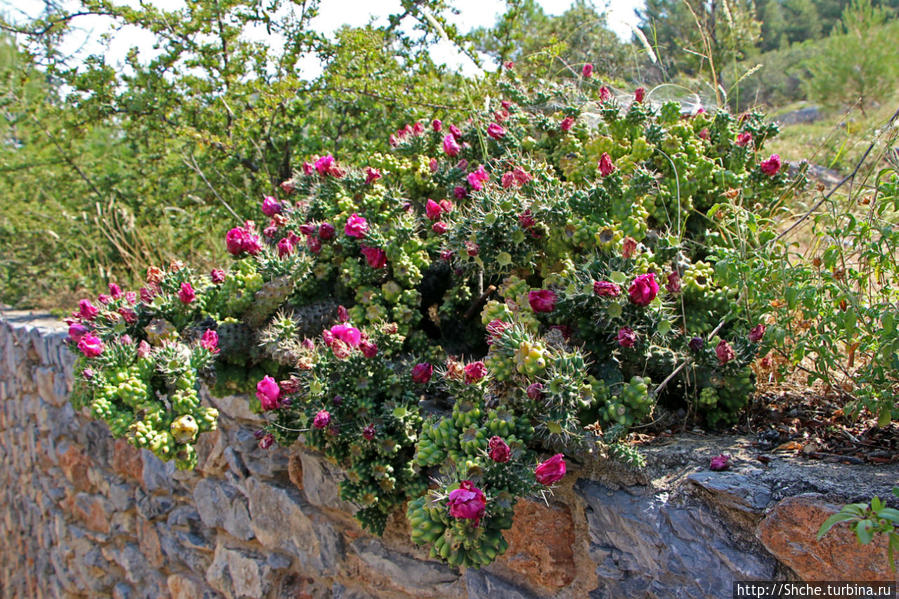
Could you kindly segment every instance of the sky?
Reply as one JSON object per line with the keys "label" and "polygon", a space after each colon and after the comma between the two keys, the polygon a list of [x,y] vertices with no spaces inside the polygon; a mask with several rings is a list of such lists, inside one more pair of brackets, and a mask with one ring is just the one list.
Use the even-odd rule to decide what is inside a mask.
{"label": "sky", "polygon": [[[88,16],[76,20],[77,31],[70,36],[62,50],[67,54],[82,58],[92,54],[103,53],[111,65],[121,65],[130,47],[137,46],[142,55],[153,51],[151,34],[133,28],[119,31],[104,45],[100,38],[110,30],[110,18]],[[330,34],[343,25],[359,26],[364,25],[374,18],[375,23],[386,23],[386,16],[401,11],[400,0],[323,0],[314,24],[318,30]],[[475,28],[494,24],[506,6],[504,0],[454,0],[451,4],[460,11],[453,20],[463,33]],[[624,39],[630,39],[631,27],[637,23],[634,10],[643,6],[642,0],[595,0],[595,5],[600,8],[607,6],[609,27]],[[475,74],[477,67],[448,41],[437,45],[431,52],[436,62],[446,64],[467,74]],[[0,0],[0,12],[15,21],[38,15],[43,8],[42,0]],[[554,15],[561,14],[572,4],[572,0],[538,0],[546,13]],[[320,73],[320,65],[311,57],[300,66],[305,77],[311,78]],[[184,5],[182,0],[150,0],[150,3],[164,9],[177,9]],[[130,4],[138,4],[137,0],[125,0]]]}

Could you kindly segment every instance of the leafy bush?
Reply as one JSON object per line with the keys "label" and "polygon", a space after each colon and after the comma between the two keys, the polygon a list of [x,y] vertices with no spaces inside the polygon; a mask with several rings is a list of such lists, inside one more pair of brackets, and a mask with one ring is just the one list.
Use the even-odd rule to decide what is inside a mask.
{"label": "leafy bush", "polygon": [[[503,551],[515,501],[563,478],[565,458],[599,451],[638,465],[642,457],[620,441],[630,427],[684,409],[714,427],[734,423],[754,388],[750,365],[765,333],[741,283],[722,280],[712,263],[723,252],[747,252],[771,237],[758,224],[775,209],[790,182],[776,155],[762,159],[760,148],[777,130],[755,114],[737,120],[725,112],[682,114],[679,104],[649,105],[640,89],[622,105],[604,87],[587,79],[578,86],[558,85],[529,90],[513,81],[462,127],[439,122],[409,124],[390,136],[391,151],[373,154],[353,168],[328,155],[311,158],[281,188],[285,197],[264,199],[265,227],[249,222],[226,233],[226,247],[235,259],[230,270],[199,276],[181,265],[152,273],[131,318],[122,316],[119,304],[105,299],[100,313],[76,313],[74,326],[92,328],[104,343],[99,353],[79,342],[92,375],[80,383],[79,403],[113,407],[94,413],[110,422],[112,431],[189,467],[192,436],[180,430],[183,411],[200,409],[178,394],[199,384],[187,372],[212,379],[215,394],[256,391],[256,406],[270,421],[258,435],[262,446],[299,440],[329,456],[348,471],[340,495],[362,506],[357,516],[366,528],[380,534],[390,513],[407,500],[414,541],[431,544],[431,553],[455,565],[483,566]],[[102,385],[124,367],[142,382],[141,402],[132,401],[128,390]],[[539,464],[538,452],[549,450],[555,455]],[[217,349],[213,370],[206,366]]]}
{"label": "leafy bush", "polygon": [[881,101],[895,90],[899,81],[899,69],[896,64],[893,46],[899,34],[899,21],[887,22],[887,9],[872,6],[871,0],[855,0],[844,9],[840,33],[828,38],[821,51],[809,61],[811,76],[808,82],[809,98],[836,106],[858,104],[862,111],[873,104]]}

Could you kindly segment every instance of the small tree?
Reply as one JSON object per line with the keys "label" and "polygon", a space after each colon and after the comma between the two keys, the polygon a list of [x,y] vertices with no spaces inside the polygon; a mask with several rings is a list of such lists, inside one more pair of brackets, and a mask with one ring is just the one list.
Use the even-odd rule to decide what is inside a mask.
{"label": "small tree", "polygon": [[811,76],[808,82],[809,97],[826,104],[838,106],[858,103],[863,113],[868,106],[896,90],[899,71],[895,59],[895,40],[899,34],[899,22],[887,23],[887,12],[882,8],[874,7],[870,0],[854,0],[844,11],[839,32],[831,36],[820,54],[811,60],[809,66]]}

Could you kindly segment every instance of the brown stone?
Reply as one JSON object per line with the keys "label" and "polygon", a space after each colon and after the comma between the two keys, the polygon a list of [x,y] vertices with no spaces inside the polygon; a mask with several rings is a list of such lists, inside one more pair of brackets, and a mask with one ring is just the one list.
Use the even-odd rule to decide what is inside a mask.
{"label": "brown stone", "polygon": [[167,586],[172,599],[196,599],[202,596],[205,588],[205,584],[196,578],[181,574],[172,574],[167,579]]}
{"label": "brown stone", "polygon": [[228,467],[227,461],[224,456],[224,452],[227,446],[227,436],[221,433],[219,429],[199,435],[196,445],[196,449],[198,457],[198,465],[197,470],[208,476],[211,475],[222,475]]}
{"label": "brown stone", "polygon": [[78,493],[71,502],[71,510],[74,516],[84,522],[85,526],[90,530],[101,533],[106,534],[110,533],[110,519],[112,511],[112,506],[100,496],[93,496],[82,493]]}
{"label": "brown stone", "polygon": [[526,579],[529,583],[551,589],[559,589],[571,583],[575,573],[574,557],[572,548],[574,541],[574,526],[569,506],[549,506],[542,502],[526,500],[519,500],[515,507],[513,524],[510,530],[504,531],[504,535],[509,544],[508,551],[497,560]]}
{"label": "brown stone", "polygon": [[66,479],[71,482],[77,491],[89,491],[92,485],[88,477],[88,472],[91,465],[91,461],[79,446],[74,445],[70,445],[66,451],[59,458],[59,465]]}
{"label": "brown stone", "polygon": [[143,463],[140,450],[132,446],[125,439],[116,439],[114,446],[114,453],[112,459],[113,470],[118,474],[126,478],[130,478],[138,481],[142,479]]}
{"label": "brown stone", "polygon": [[141,553],[146,557],[148,561],[153,567],[158,568],[162,566],[163,560],[159,536],[153,523],[140,517],[138,531],[138,542]]}
{"label": "brown stone", "polygon": [[289,456],[288,472],[290,480],[299,490],[303,490],[303,469],[301,456],[295,452]]}
{"label": "brown stone", "polygon": [[846,524],[837,524],[819,542],[816,538],[820,525],[840,508],[815,496],[797,496],[787,498],[779,502],[758,525],[757,534],[763,545],[784,564],[788,566],[804,581],[878,581],[893,580],[896,575],[889,570],[886,538],[882,535],[868,545],[861,545]]}

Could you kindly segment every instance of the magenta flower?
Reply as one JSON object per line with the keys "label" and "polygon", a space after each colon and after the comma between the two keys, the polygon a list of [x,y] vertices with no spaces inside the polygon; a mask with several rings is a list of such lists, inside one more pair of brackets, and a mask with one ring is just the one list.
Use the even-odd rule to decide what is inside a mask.
{"label": "magenta flower", "polygon": [[93,358],[101,355],[104,349],[104,345],[100,339],[92,333],[85,333],[81,338],[77,344],[77,348],[88,358]]}
{"label": "magenta flower", "polygon": [[440,235],[445,234],[449,227],[448,224],[442,221],[437,221],[432,225],[432,229],[436,234]]}
{"label": "magenta flower", "polygon": [[204,333],[199,343],[201,347],[206,349],[213,354],[219,353],[218,342],[218,336],[216,331],[208,328]]}
{"label": "magenta flower", "polygon": [[470,384],[479,381],[486,375],[487,371],[485,364],[481,361],[477,361],[467,364],[464,368],[465,383]]}
{"label": "magenta flower", "polygon": [[536,225],[536,221],[533,216],[530,209],[528,209],[518,215],[519,224],[522,228],[527,230],[530,229]]}
{"label": "magenta flower", "polygon": [[556,294],[552,290],[544,289],[534,291],[530,291],[528,294],[528,301],[530,306],[534,312],[543,313],[547,313],[551,312],[555,309],[555,305],[557,298]]}
{"label": "magenta flower", "polygon": [[453,518],[473,520],[476,527],[486,511],[486,497],[482,490],[478,489],[470,480],[465,480],[460,483],[460,487],[450,492],[447,505],[448,505],[450,514]]}
{"label": "magenta flower", "polygon": [[314,172],[314,166],[311,162],[305,161],[302,165],[302,167],[303,171],[306,176],[312,175]]}
{"label": "magenta flower", "polygon": [[671,294],[676,294],[680,292],[682,288],[681,283],[681,279],[680,275],[676,272],[672,272],[668,274],[666,284],[666,290]]}
{"label": "magenta flower", "polygon": [[542,383],[536,382],[529,385],[526,389],[526,393],[529,399],[536,401],[541,399],[543,395],[543,387]]}
{"label": "magenta flower", "polygon": [[729,462],[730,458],[731,457],[725,454],[721,454],[712,458],[710,464],[710,469],[713,471],[721,471],[728,470],[730,465]]}
{"label": "magenta flower", "polygon": [[334,238],[335,234],[335,230],[334,226],[326,222],[320,224],[318,230],[318,234],[319,238],[326,241]]}
{"label": "magenta flower", "polygon": [[360,250],[364,256],[368,265],[372,268],[376,269],[380,269],[386,266],[387,259],[386,252],[379,248],[368,247],[363,245]]}
{"label": "magenta flower", "polygon": [[234,227],[226,235],[226,243],[227,251],[234,256],[238,256],[244,252],[254,255],[260,251],[261,247],[259,237],[243,227]]}
{"label": "magenta flower", "polygon": [[476,191],[483,189],[483,183],[486,183],[489,179],[489,175],[485,170],[483,165],[479,165],[476,170],[468,174],[467,179],[470,186]]}
{"label": "magenta flower", "polygon": [[467,197],[468,193],[465,187],[459,186],[454,187],[454,199],[461,200]]}
{"label": "magenta flower", "polygon": [[288,237],[285,237],[278,241],[277,248],[279,258],[282,258],[291,255],[295,249],[294,245]]}
{"label": "magenta flower", "polygon": [[442,129],[442,122],[438,119],[434,118],[431,124],[432,128],[433,131],[439,133]]}
{"label": "magenta flower", "polygon": [[345,306],[339,305],[337,309],[337,318],[338,322],[343,323],[347,322],[349,320],[349,316],[348,311]]}
{"label": "magenta flower", "polygon": [[79,310],[77,314],[80,318],[90,321],[94,319],[99,313],[99,309],[91,304],[90,300],[86,299],[79,300]]}
{"label": "magenta flower", "polygon": [[375,424],[369,424],[364,427],[362,431],[362,435],[365,440],[374,440],[376,433]]}
{"label": "magenta flower", "polygon": [[460,129],[456,126],[452,124],[449,127],[450,134],[456,139],[458,140],[462,137],[462,133]]}
{"label": "magenta flower", "polygon": [[329,174],[334,164],[334,159],[332,155],[328,154],[317,159],[314,164],[314,167],[318,174],[323,176]]}
{"label": "magenta flower", "polygon": [[321,251],[322,243],[320,239],[311,235],[306,237],[306,246],[312,253],[317,254]]}
{"label": "magenta flower", "polygon": [[127,307],[122,307],[118,309],[118,312],[122,317],[125,322],[129,324],[133,324],[137,320],[137,316],[136,312],[132,309]]}
{"label": "magenta flower", "polygon": [[428,199],[426,203],[426,213],[429,220],[434,221],[438,220],[442,214],[443,210],[439,204],[431,199]]}
{"label": "magenta flower", "polygon": [[298,229],[300,233],[305,236],[309,236],[315,234],[317,228],[315,224],[307,222],[299,226]]}
{"label": "magenta flower", "polygon": [[498,319],[494,319],[487,324],[485,328],[487,333],[487,342],[489,346],[504,333],[504,332],[512,326],[503,321]]}
{"label": "magenta flower", "polygon": [[502,438],[498,436],[492,436],[488,442],[488,455],[494,462],[501,463],[505,463],[509,461],[511,457],[511,452],[510,448]]}
{"label": "magenta flower", "polygon": [[548,486],[553,484],[563,478],[566,472],[566,466],[563,454],[560,453],[555,455],[537,466],[535,470],[535,477],[540,484]]}
{"label": "magenta flower", "polygon": [[320,430],[325,429],[331,422],[331,416],[329,412],[325,410],[320,410],[315,416],[313,420],[313,427]]}
{"label": "magenta flower", "polygon": [[274,443],[274,438],[273,434],[269,433],[261,437],[258,442],[258,447],[261,449],[266,450],[270,448]]}
{"label": "magenta flower", "polygon": [[129,291],[124,294],[126,300],[129,304],[134,305],[137,301],[137,295],[138,294],[133,291]]}
{"label": "magenta flower", "polygon": [[752,142],[752,136],[750,132],[740,132],[737,137],[735,144],[739,147],[744,147]]}
{"label": "magenta flower", "polygon": [[637,248],[637,244],[636,240],[629,236],[626,236],[622,242],[622,257],[626,259],[631,258],[634,254]]}
{"label": "magenta flower", "polygon": [[635,102],[640,103],[642,103],[644,99],[645,95],[645,89],[642,87],[640,87],[636,89],[634,94]]}
{"label": "magenta flower", "polygon": [[345,234],[350,237],[359,238],[363,237],[366,233],[368,229],[368,225],[366,219],[357,215],[356,213],[353,213],[347,220],[345,227]]}
{"label": "magenta flower", "polygon": [[480,249],[478,244],[467,239],[464,243],[466,250],[467,255],[471,257],[475,257],[479,255],[479,249]]}
{"label": "magenta flower", "polygon": [[112,298],[108,295],[104,294],[99,294],[97,299],[99,303],[105,305],[109,304]]}
{"label": "magenta flower", "polygon": [[215,284],[219,284],[224,282],[226,275],[224,270],[219,268],[211,270],[210,277],[211,281]]}
{"label": "magenta flower", "polygon": [[69,340],[77,344],[85,335],[91,331],[87,327],[82,324],[78,322],[73,322],[69,325],[68,332]]}
{"label": "magenta flower", "polygon": [[720,364],[723,365],[734,359],[736,356],[734,350],[727,341],[721,340],[715,348],[716,355],[718,358]]}
{"label": "magenta flower", "polygon": [[264,214],[269,217],[271,217],[282,212],[282,205],[274,196],[265,196],[263,200],[261,209]]}
{"label": "magenta flower", "polygon": [[592,77],[593,72],[594,68],[591,63],[585,63],[582,69],[582,74],[583,78],[588,79]]}
{"label": "magenta flower", "polygon": [[376,356],[378,352],[378,348],[376,344],[369,340],[362,340],[359,346],[361,353],[367,358],[372,358]]}
{"label": "magenta flower", "polygon": [[782,165],[781,159],[778,154],[772,154],[768,159],[760,163],[760,168],[763,173],[769,176],[773,176],[777,174]]}
{"label": "magenta flower", "polygon": [[260,403],[263,410],[267,411],[279,408],[281,404],[280,402],[281,390],[274,378],[270,376],[265,375],[262,380],[257,383],[256,392],[256,396]]}
{"label": "magenta flower", "polygon": [[631,302],[639,306],[648,306],[657,295],[659,288],[658,283],[656,282],[654,273],[647,273],[636,277],[628,290]]}
{"label": "magenta flower", "polygon": [[514,174],[510,171],[505,173],[501,177],[501,185],[505,190],[512,186],[515,182]]}
{"label": "magenta flower", "polygon": [[487,128],[487,135],[492,138],[496,140],[500,140],[505,137],[506,132],[504,128],[500,125],[496,123],[490,123]]}
{"label": "magenta flower", "polygon": [[594,292],[598,297],[618,297],[621,293],[620,287],[615,283],[607,281],[595,281],[593,286]]}
{"label": "magenta flower", "polygon": [[439,203],[441,210],[445,213],[449,213],[453,211],[454,207],[453,203],[447,199],[442,199]]}
{"label": "magenta flower", "polygon": [[563,118],[560,124],[560,127],[563,132],[568,132],[573,126],[575,122],[574,118],[570,116],[566,116],[568,117]]}
{"label": "magenta flower", "polygon": [[449,134],[444,137],[443,142],[443,147],[444,151],[448,156],[453,157],[457,156],[460,152],[461,148],[455,138],[452,134]]}
{"label": "magenta flower", "polygon": [[631,348],[636,344],[637,338],[635,331],[629,327],[623,327],[617,332],[616,340],[620,347]]}
{"label": "magenta flower", "polygon": [[698,134],[699,137],[704,140],[708,140],[710,136],[710,132],[709,132],[708,128],[703,128]]}
{"label": "magenta flower", "polygon": [[766,331],[766,326],[763,324],[758,324],[750,330],[748,337],[749,341],[753,343],[757,343],[761,341]]}
{"label": "magenta flower", "polygon": [[151,353],[152,349],[148,342],[142,339],[138,344],[136,351],[137,356],[140,358],[144,358],[148,357]]}
{"label": "magenta flower", "polygon": [[361,333],[358,329],[349,325],[341,324],[332,326],[329,333],[335,338],[343,342],[352,347],[358,347],[362,338]]}
{"label": "magenta flower", "polygon": [[365,173],[366,171],[366,175],[365,184],[371,184],[383,177],[382,176],[379,170],[371,167],[367,167]]}
{"label": "magenta flower", "polygon": [[119,299],[122,295],[121,289],[118,285],[114,283],[110,283],[108,286],[110,295],[113,299]]}
{"label": "magenta flower", "polygon": [[605,86],[601,86],[599,93],[601,102],[607,102],[611,100],[612,96],[610,90]]}
{"label": "magenta flower", "polygon": [[433,366],[429,363],[418,363],[412,368],[411,377],[414,382],[420,384],[427,384],[430,380],[433,373]]}
{"label": "magenta flower", "polygon": [[604,177],[608,176],[613,173],[616,169],[609,154],[604,151],[598,162],[598,167],[600,171],[601,176]]}
{"label": "magenta flower", "polygon": [[699,352],[703,348],[705,343],[703,337],[695,336],[689,341],[688,345],[690,349],[694,352]]}
{"label": "magenta flower", "polygon": [[225,236],[225,244],[228,249],[228,253],[234,256],[239,256],[243,251],[243,240],[246,235],[246,231],[239,227],[233,227]]}
{"label": "magenta flower", "polygon": [[194,290],[189,282],[183,282],[178,293],[178,297],[182,304],[188,305],[195,300],[196,295]]}
{"label": "magenta flower", "polygon": [[295,184],[293,180],[284,180],[279,186],[284,192],[289,195],[295,192],[296,188]]}

